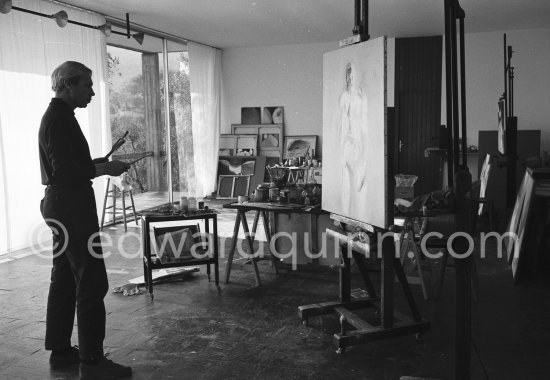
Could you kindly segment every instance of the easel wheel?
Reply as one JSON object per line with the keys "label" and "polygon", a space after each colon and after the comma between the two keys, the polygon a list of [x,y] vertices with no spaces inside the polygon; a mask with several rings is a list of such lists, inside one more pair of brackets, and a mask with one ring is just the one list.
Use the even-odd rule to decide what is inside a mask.
{"label": "easel wheel", "polygon": [[336,354],[341,355],[345,353],[346,348],[344,347],[340,347],[336,350]]}

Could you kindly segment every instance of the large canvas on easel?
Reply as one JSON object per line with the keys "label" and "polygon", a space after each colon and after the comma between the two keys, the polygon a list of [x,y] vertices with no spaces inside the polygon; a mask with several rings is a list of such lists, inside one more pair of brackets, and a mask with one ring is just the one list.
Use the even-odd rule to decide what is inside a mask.
{"label": "large canvas on easel", "polygon": [[387,201],[386,132],[386,36],[323,54],[323,190],[322,207],[326,210],[362,222],[383,228],[388,227]]}

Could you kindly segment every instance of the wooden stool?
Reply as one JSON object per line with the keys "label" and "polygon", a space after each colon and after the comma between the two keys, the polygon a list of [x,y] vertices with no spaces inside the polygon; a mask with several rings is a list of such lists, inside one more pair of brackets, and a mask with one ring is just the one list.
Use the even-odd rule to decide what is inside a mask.
{"label": "wooden stool", "polygon": [[[133,210],[134,220],[138,226],[137,212],[136,213],[132,190],[131,188],[127,190],[120,189],[113,183],[111,186],[111,178],[107,178],[107,182],[105,195],[104,199],[102,215],[100,228],[102,231],[104,224],[105,214],[108,213],[113,215],[113,225],[117,223],[115,223],[117,213],[121,213],[124,225],[125,232],[127,232],[126,210],[131,209]],[[122,205],[122,207],[116,207],[117,193],[120,190]],[[126,207],[125,198],[128,193],[129,197],[130,195],[131,205],[127,206]],[[107,207],[107,201],[110,194],[112,198],[112,205]]]}

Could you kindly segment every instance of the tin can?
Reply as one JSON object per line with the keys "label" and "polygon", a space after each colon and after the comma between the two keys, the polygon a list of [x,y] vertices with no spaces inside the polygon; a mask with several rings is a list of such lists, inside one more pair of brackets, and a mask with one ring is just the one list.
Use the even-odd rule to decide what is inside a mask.
{"label": "tin can", "polygon": [[273,187],[269,189],[269,198],[272,199],[273,199],[279,196],[279,188],[277,187]]}

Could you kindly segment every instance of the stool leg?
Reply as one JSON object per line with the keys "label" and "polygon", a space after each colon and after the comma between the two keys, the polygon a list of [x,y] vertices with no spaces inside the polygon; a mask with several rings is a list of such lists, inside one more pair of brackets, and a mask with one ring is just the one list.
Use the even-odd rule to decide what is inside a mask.
{"label": "stool leg", "polygon": [[109,192],[110,178],[107,178],[107,182],[105,194],[104,199],[102,214],[101,221],[100,230],[102,230],[104,225],[104,221],[106,210],[107,201]]}
{"label": "stool leg", "polygon": [[414,240],[414,236],[412,241],[413,247],[413,251],[416,262],[417,269],[424,300],[428,300],[428,296],[423,272],[421,260],[421,254],[416,242]]}
{"label": "stool leg", "polygon": [[132,190],[129,190],[130,200],[131,198],[131,204],[134,216],[134,220],[137,226],[138,224],[138,220],[136,211],[134,201]]}
{"label": "stool leg", "polygon": [[117,211],[116,204],[116,187],[113,183],[112,188],[112,196],[113,218],[112,220],[113,226],[116,224],[116,209]]}
{"label": "stool leg", "polygon": [[125,232],[127,232],[126,213],[125,198],[125,194],[126,194],[125,190],[121,189],[121,195],[122,207],[123,221]]}

